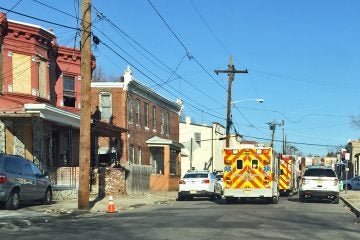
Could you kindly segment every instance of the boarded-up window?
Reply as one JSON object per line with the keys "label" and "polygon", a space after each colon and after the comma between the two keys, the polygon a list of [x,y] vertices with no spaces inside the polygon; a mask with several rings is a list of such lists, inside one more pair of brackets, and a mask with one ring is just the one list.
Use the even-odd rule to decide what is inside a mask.
{"label": "boarded-up window", "polygon": [[112,109],[111,94],[109,93],[101,93],[100,97],[101,115],[101,119],[106,120],[110,120],[112,116]]}
{"label": "boarded-up window", "polygon": [[39,64],[39,93],[41,98],[47,99],[47,95],[46,74],[46,62],[42,61],[40,61]]}
{"label": "boarded-up window", "polygon": [[15,142],[13,132],[14,131],[10,128],[6,127],[5,132],[5,141],[6,145],[5,152],[7,154],[14,154],[14,140]]}
{"label": "boarded-up window", "polygon": [[32,126],[28,125],[27,125],[23,127],[24,142],[25,148],[25,158],[30,159],[30,160],[34,158],[33,157],[32,152],[33,152],[32,145]]}
{"label": "boarded-up window", "polygon": [[13,92],[19,93],[30,94],[32,93],[31,84],[31,67],[32,65],[31,56],[29,56],[13,53],[12,58],[12,63],[13,69],[12,67],[13,85]]}

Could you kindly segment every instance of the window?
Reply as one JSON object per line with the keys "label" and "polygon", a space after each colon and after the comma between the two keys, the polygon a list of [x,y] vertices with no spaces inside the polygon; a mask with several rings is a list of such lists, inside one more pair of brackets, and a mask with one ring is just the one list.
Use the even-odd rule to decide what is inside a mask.
{"label": "window", "polygon": [[150,150],[150,159],[152,167],[152,172],[155,174],[159,174],[163,175],[164,173],[164,148],[160,147],[151,147]]}
{"label": "window", "polygon": [[165,135],[169,135],[169,128],[170,130],[169,121],[169,112],[163,111],[161,113],[161,134]]}
{"label": "window", "polygon": [[305,170],[304,176],[310,176],[327,177],[336,177],[336,176],[335,172],[331,169],[320,168],[316,168],[310,169],[312,168]]}
{"label": "window", "polygon": [[6,172],[18,174],[22,171],[20,171],[21,168],[19,164],[19,160],[18,162],[16,158],[5,158],[4,163],[4,168]]}
{"label": "window", "polygon": [[129,164],[134,164],[134,146],[131,144],[129,147]]}
{"label": "window", "polygon": [[170,152],[170,174],[175,176],[177,167],[176,163],[177,157],[178,155],[176,150],[175,149],[171,149]]}
{"label": "window", "polygon": [[25,175],[29,176],[33,176],[34,174],[31,167],[30,163],[26,161],[19,161],[20,164],[22,169],[22,174]]}
{"label": "window", "polygon": [[[34,66],[31,60],[31,56],[13,53],[12,56],[12,66],[17,66],[12,69],[12,81],[13,87],[12,91],[18,93],[31,94],[32,92],[32,82],[30,81],[31,77],[31,68]],[[0,73],[3,74],[2,77],[4,77],[4,73]],[[6,73],[7,76],[10,73]]]}
{"label": "window", "polygon": [[75,107],[76,98],[75,97],[75,78],[71,76],[65,76],[64,74],[63,79],[63,96],[64,106],[73,107]]}
{"label": "window", "polygon": [[68,94],[73,96],[75,91],[75,78],[72,76],[68,76],[64,75],[63,77],[64,93],[67,92]]}
{"label": "window", "polygon": [[45,61],[39,61],[38,66],[38,76],[39,92],[39,96],[46,99],[47,97],[47,88],[46,77],[46,73],[47,65]]}
{"label": "window", "polygon": [[133,103],[131,98],[129,98],[128,101],[128,121],[130,124],[133,123]]}
{"label": "window", "polygon": [[165,112],[165,135],[169,135],[170,131],[170,125],[169,112]]}
{"label": "window", "polygon": [[138,152],[137,156],[138,158],[138,164],[140,164],[141,166],[142,162],[142,151],[141,146],[138,146]]}
{"label": "window", "polygon": [[208,174],[206,173],[189,173],[185,174],[183,178],[208,178]]}
{"label": "window", "polygon": [[101,119],[104,120],[110,120],[112,116],[112,107],[111,94],[109,93],[101,93],[100,96],[100,103]]}
{"label": "window", "polygon": [[149,108],[148,103],[144,103],[144,125],[147,129],[149,126]]}
{"label": "window", "polygon": [[241,159],[237,160],[236,165],[237,163],[237,169],[241,170],[242,168],[243,170],[243,160],[239,160]]}
{"label": "window", "polygon": [[251,165],[252,169],[258,169],[259,167],[259,161],[257,159],[253,159],[252,161],[251,159]]}
{"label": "window", "polygon": [[201,133],[197,132],[195,132],[194,135],[194,139],[196,143],[200,146],[201,146]]}
{"label": "window", "polygon": [[152,126],[153,130],[156,130],[156,108],[157,107],[153,106],[152,113]]}
{"label": "window", "polygon": [[140,102],[137,98],[136,102],[135,117],[136,125],[140,125]]}
{"label": "window", "polygon": [[165,134],[165,113],[163,110],[161,113],[161,126],[160,131],[161,129],[161,134]]}

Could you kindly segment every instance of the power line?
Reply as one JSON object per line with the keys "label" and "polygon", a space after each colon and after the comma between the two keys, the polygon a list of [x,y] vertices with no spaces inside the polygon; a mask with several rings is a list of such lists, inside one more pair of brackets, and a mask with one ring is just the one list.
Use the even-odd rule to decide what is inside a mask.
{"label": "power line", "polygon": [[195,61],[201,69],[206,72],[211,79],[212,79],[221,87],[226,91],[227,91],[225,87],[220,84],[200,63],[194,56],[190,54],[190,53],[186,47],[180,39],[170,27],[167,23],[166,21],[155,7],[151,2],[150,0],[147,0],[154,10],[158,15],[159,16],[166,26],[175,37],[185,50],[187,55],[189,59],[194,59]]}
{"label": "power line", "polygon": [[155,7],[150,0],[147,0],[149,4],[150,4],[153,9],[161,19],[169,30],[174,36],[182,46],[185,50],[186,53],[189,58],[190,59],[191,59],[191,55],[190,53],[184,44],[171,28],[166,21]]}
{"label": "power line", "polygon": [[[16,8],[23,0],[19,0],[10,10],[12,10]],[[6,14],[10,11],[8,11],[4,14]]]}
{"label": "power line", "polygon": [[81,29],[68,26],[61,24],[56,23],[54,22],[39,18],[28,15],[11,10],[6,8],[0,7],[1,10],[3,10],[19,15],[32,19],[44,22],[58,26],[65,28],[73,29],[74,30],[81,31]]}
{"label": "power line", "polygon": [[[336,145],[324,144],[310,143],[298,142],[292,141],[288,141],[286,142],[290,144],[303,145],[311,146],[328,147],[337,147],[342,146],[342,144]],[[258,137],[251,136],[245,135],[242,136],[247,137],[253,139],[258,139],[262,140],[271,141],[271,139]],[[282,140],[279,140],[275,139],[272,141],[277,142],[282,142]]]}
{"label": "power line", "polygon": [[[102,42],[101,43],[109,49],[115,54],[118,56],[130,65],[135,69],[145,76],[147,78],[155,83],[158,83],[154,80],[149,76],[133,64],[125,58],[119,54],[108,45],[106,43]],[[161,88],[176,98],[177,96],[173,94],[173,93],[161,86],[160,86]],[[224,120],[222,117],[218,116],[215,115],[208,112],[206,112],[208,115]],[[187,102],[190,106],[198,110],[202,111],[201,109],[193,105],[188,102]]]}
{"label": "power line", "polygon": [[[166,67],[172,72],[172,75],[176,73],[176,70],[173,70],[164,63],[159,59],[157,58],[143,47],[141,45],[128,35],[99,11],[96,7],[92,5],[93,8],[98,12],[98,16],[101,16],[101,19],[105,19],[112,26],[134,42],[155,59],[165,66]],[[146,69],[150,72],[148,69],[135,59],[129,55],[129,54],[110,38],[104,33],[100,30],[98,28],[94,27],[97,30],[109,40],[116,46],[130,57],[140,65]],[[193,84],[188,81],[184,78],[177,74],[177,76],[185,81],[194,88],[203,94],[216,102],[220,103],[215,99],[203,91]],[[67,15],[68,16],[72,17],[78,20],[78,18],[72,15],[60,10],[54,8],[37,0],[33,0],[36,2],[42,5]],[[200,67],[201,66],[204,71],[208,73],[204,67],[202,67],[200,63],[196,60]],[[134,49],[136,49],[133,45],[128,42]],[[212,78],[213,78],[216,83],[217,81],[210,75],[208,75]],[[164,84],[169,81],[165,81],[165,82],[161,84]],[[209,110],[209,109],[203,106],[205,109]],[[151,73],[154,75],[156,74]],[[223,87],[222,85],[219,86]],[[156,84],[159,85],[159,83]],[[146,58],[144,55],[143,56]]]}
{"label": "power line", "polygon": [[199,16],[202,21],[209,31],[213,36],[215,39],[224,50],[230,55],[232,55],[225,46],[220,40],[215,33],[211,28],[207,22],[193,2],[192,0],[189,0],[190,3],[196,12]]}

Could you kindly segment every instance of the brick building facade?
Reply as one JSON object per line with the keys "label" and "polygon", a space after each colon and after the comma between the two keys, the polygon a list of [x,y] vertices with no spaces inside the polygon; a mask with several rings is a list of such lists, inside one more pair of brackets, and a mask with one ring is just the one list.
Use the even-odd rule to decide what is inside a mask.
{"label": "brick building facade", "polygon": [[[8,20],[5,14],[0,13],[0,111],[0,152],[20,155],[32,161],[43,170],[49,172],[51,180],[54,185],[64,185],[76,188],[78,186],[79,162],[80,94],[81,79],[80,74],[80,50],[57,45],[54,33],[37,25]],[[104,123],[92,122],[91,129],[92,140],[102,136],[112,136],[120,138],[121,133],[126,130]],[[93,68],[95,65],[95,59],[93,59]]]}
{"label": "brick building facade", "polygon": [[99,158],[108,159],[115,155],[122,166],[127,166],[131,165],[140,166],[149,166],[151,171],[151,179],[149,184],[151,191],[156,191],[173,190],[177,188],[177,180],[180,175],[180,158],[181,144],[179,144],[179,118],[182,105],[179,101],[173,102],[161,96],[149,88],[133,78],[130,68],[128,68],[119,82],[92,82],[91,87],[92,112],[99,110],[99,118],[101,121],[108,122],[116,126],[127,129],[127,134],[122,134],[121,141],[117,142],[110,138],[99,138],[98,147]]}

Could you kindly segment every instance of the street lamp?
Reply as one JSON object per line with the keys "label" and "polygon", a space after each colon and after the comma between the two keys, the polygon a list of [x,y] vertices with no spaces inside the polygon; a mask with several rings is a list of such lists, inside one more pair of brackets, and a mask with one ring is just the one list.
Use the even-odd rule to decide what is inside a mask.
{"label": "street lamp", "polygon": [[233,101],[230,103],[234,104],[239,102],[248,101],[255,101],[259,103],[263,103],[264,101],[264,99],[262,98],[256,98],[254,99],[245,99]]}
{"label": "street lamp", "polygon": [[254,100],[259,103],[263,103],[264,101],[265,100],[261,98],[251,99],[244,99],[230,102],[231,96],[229,99],[228,97],[227,112],[226,130],[226,147],[229,147],[230,131],[230,126],[232,125],[231,114],[231,104],[232,104],[245,101],[254,101]]}

